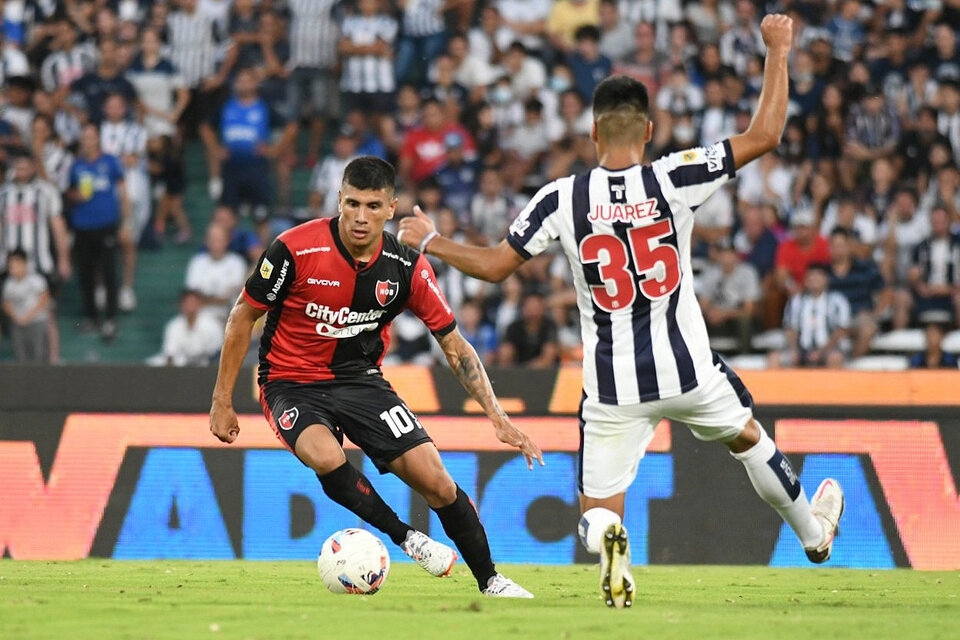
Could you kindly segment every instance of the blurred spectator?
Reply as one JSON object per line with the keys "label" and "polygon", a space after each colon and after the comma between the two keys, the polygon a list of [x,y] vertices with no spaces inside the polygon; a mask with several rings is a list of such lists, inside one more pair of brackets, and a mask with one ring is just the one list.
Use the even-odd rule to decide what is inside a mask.
{"label": "blurred spectator", "polygon": [[714,242],[713,253],[714,262],[708,266],[700,276],[700,304],[711,335],[729,336],[737,339],[739,353],[750,352],[750,342],[753,334],[755,305],[760,296],[759,278],[753,267],[741,261],[732,244],[727,238]]}
{"label": "blurred spectator", "polygon": [[555,50],[564,53],[570,53],[575,47],[580,48],[579,35],[583,27],[591,27],[596,35],[595,42],[599,40],[599,34],[596,30],[599,23],[599,0],[556,0],[551,8],[547,21],[546,28],[549,40]]}
{"label": "blurred spectator", "polygon": [[228,251],[243,256],[249,265],[256,262],[263,250],[263,246],[257,234],[249,229],[238,226],[237,214],[230,207],[218,206],[214,211],[212,217],[212,224],[221,226],[227,232],[229,240]]}
{"label": "blurred spectator", "polygon": [[599,47],[600,33],[595,25],[582,26],[576,30],[575,41],[575,50],[567,58],[567,63],[573,71],[576,88],[586,103],[592,102],[592,97],[595,86],[612,72],[612,61],[600,53]]}
{"label": "blurred spectator", "polygon": [[6,256],[6,274],[0,294],[3,310],[10,321],[11,342],[16,360],[20,363],[38,363],[45,364],[50,362],[50,348],[48,330],[48,309],[51,304],[50,295],[46,281],[40,274],[30,271],[26,254],[20,249],[15,249]]}
{"label": "blurred spectator", "polygon": [[497,349],[497,336],[494,327],[484,321],[482,309],[478,303],[473,300],[468,299],[463,301],[459,308],[458,317],[458,329],[463,336],[474,348],[479,356],[486,366],[492,365]]}
{"label": "blurred spectator", "polygon": [[[78,41],[79,31],[66,16],[53,20],[50,31],[54,34],[50,43],[51,51],[47,54],[39,68],[41,84],[45,91],[55,94],[57,102],[62,102],[69,90],[70,85],[87,73],[93,71],[97,65],[97,50],[90,41]],[[24,75],[29,72],[24,64],[23,70],[15,72],[7,67],[9,75]]]}
{"label": "blurred spectator", "polygon": [[898,114],[886,103],[886,99],[879,87],[873,84],[865,86],[863,98],[851,110],[848,118],[845,142],[843,149],[844,155],[841,176],[846,188],[851,189],[856,186],[856,175],[860,168],[859,164],[891,156],[896,148],[900,133],[900,124]]}
{"label": "blurred spectator", "polygon": [[5,84],[11,77],[24,76],[28,75],[30,71],[29,63],[27,58],[19,48],[10,45],[6,43],[3,33],[0,31],[0,85]]}
{"label": "blurred spectator", "polygon": [[516,127],[503,145],[507,152],[506,173],[509,177],[509,184],[515,192],[522,190],[529,182],[540,183],[538,167],[543,155],[549,148],[549,136],[543,114],[543,104],[535,98],[530,98],[524,104],[524,118],[522,124]]}
{"label": "blurred spectator", "polygon": [[432,99],[424,102],[423,111],[423,125],[408,132],[400,152],[399,173],[405,183],[418,182],[431,175],[443,164],[445,156],[444,138],[449,134],[454,133],[462,137],[465,156],[472,157],[474,150],[473,140],[462,126],[447,121],[443,109],[438,101]]}
{"label": "blurred spectator", "polygon": [[161,360],[163,364],[175,366],[199,366],[211,364],[219,353],[223,340],[223,327],[212,315],[201,313],[203,306],[203,296],[199,292],[187,289],[180,294],[180,313],[166,324],[164,330]]}
{"label": "blurred spectator", "polygon": [[943,20],[933,28],[933,49],[927,54],[927,62],[932,70],[934,79],[940,82],[960,82],[960,46],[957,41],[957,22],[952,23]]}
{"label": "blurred spectator", "polygon": [[392,108],[395,79],[393,56],[398,27],[396,20],[386,13],[382,13],[379,0],[358,0],[359,13],[347,16],[342,23],[342,37],[338,47],[342,68],[340,88],[346,109],[357,109],[369,114],[384,114]]}
{"label": "blurred spectator", "polygon": [[326,217],[338,215],[338,198],[344,168],[356,155],[356,144],[352,136],[352,130],[348,128],[342,128],[338,133],[333,142],[333,153],[327,156],[314,170],[310,180],[310,207],[317,213],[317,217]]}
{"label": "blurred spectator", "polygon": [[170,13],[165,22],[166,39],[173,64],[183,78],[183,82],[190,91],[190,99],[180,117],[183,133],[189,137],[201,135],[204,141],[208,168],[208,191],[211,199],[218,199],[222,193],[223,185],[220,173],[220,163],[208,123],[211,118],[215,118],[226,94],[226,83],[235,62],[238,51],[224,30],[224,26],[218,23],[206,13],[198,10],[198,0],[179,0],[178,9]]}
{"label": "blurred spectator", "polygon": [[210,314],[221,326],[225,323],[229,309],[233,304],[247,277],[248,269],[245,259],[228,250],[230,239],[228,230],[219,224],[213,223],[207,229],[204,251],[191,258],[187,266],[185,281],[185,288],[197,292],[202,298],[203,311]]}
{"label": "blurred spectator", "polygon": [[141,50],[126,73],[126,77],[135,87],[140,106],[144,113],[143,124],[150,139],[162,136],[173,137],[176,132],[176,124],[190,100],[190,94],[181,75],[170,60],[162,55],[161,48],[163,44],[159,34],[155,29],[147,28],[141,34]]}
{"label": "blurred spectator", "polygon": [[454,33],[449,36],[447,51],[453,63],[455,82],[469,90],[489,84],[494,79],[494,71],[488,61],[479,56],[473,51],[465,34],[461,33]]}
{"label": "blurred spectator", "polygon": [[948,323],[934,321],[924,322],[925,347],[924,351],[915,354],[910,358],[909,367],[914,368],[943,368],[954,369],[958,368],[958,355],[943,351],[942,342],[945,334],[949,327]]}
{"label": "blurred spectator", "polygon": [[32,99],[35,84],[30,76],[12,76],[7,78],[3,87],[7,103],[3,105],[2,118],[13,130],[0,131],[0,135],[6,137],[15,134],[16,138],[8,140],[9,144],[4,146],[30,146],[31,142],[30,138],[32,123],[35,113],[32,103]]}
{"label": "blurred spectator", "polygon": [[443,193],[443,203],[455,212],[457,216],[465,218],[469,213],[470,204],[476,191],[479,171],[476,161],[467,159],[464,150],[465,139],[457,132],[451,132],[444,136],[445,158],[443,164],[436,172],[434,176]]}
{"label": "blurred spectator", "polygon": [[[266,239],[268,234],[267,224],[272,202],[270,179],[270,161],[276,158],[292,144],[296,131],[296,124],[288,121],[258,96],[256,76],[251,69],[239,69],[234,82],[234,97],[225,104],[221,113],[210,121],[210,144],[222,159],[223,191],[220,203],[239,211],[248,208],[262,238]],[[282,128],[282,134],[276,142],[272,142],[274,128]],[[214,129],[220,132],[218,137],[212,133]]]}
{"label": "blurred spectator", "polygon": [[449,121],[459,121],[463,106],[467,100],[467,88],[457,83],[455,76],[456,64],[452,56],[444,53],[438,56],[435,61],[433,82],[423,93],[429,98],[436,98],[444,107]]}
{"label": "blurred spectator", "polygon": [[841,227],[837,227],[830,233],[830,260],[829,289],[842,294],[848,301],[852,318],[851,327],[851,336],[854,340],[852,357],[860,357],[867,354],[870,348],[870,341],[877,332],[881,321],[890,309],[891,294],[875,263],[869,259],[859,259],[854,256],[852,239],[849,231]]}
{"label": "blurred spectator", "polygon": [[928,151],[935,144],[950,146],[950,140],[938,131],[937,126],[938,113],[933,107],[925,106],[919,110],[914,124],[914,128],[905,132],[900,141],[894,161],[897,165],[898,173],[901,178],[917,178],[921,172],[925,170],[929,171],[928,160]]}
{"label": "blurred spectator", "polygon": [[31,150],[35,163],[37,175],[41,178],[51,183],[58,191],[58,196],[68,188],[69,172],[74,159],[73,155],[65,146],[54,130],[52,123],[47,116],[38,114],[34,119],[31,131]]}
{"label": "blurred spectator", "polygon": [[862,44],[866,36],[866,31],[859,19],[861,8],[859,0],[843,0],[840,5],[840,13],[830,20],[826,27],[832,38],[833,54],[836,58],[844,62],[849,62],[859,55]]}
{"label": "blurred spectator", "polygon": [[365,155],[371,155],[385,160],[388,156],[387,150],[383,142],[369,126],[369,120],[366,114],[361,110],[352,110],[347,113],[346,122],[346,129],[351,130],[356,146],[356,155],[360,156]]}
{"label": "blurred spectator", "polygon": [[759,27],[759,22],[756,5],[750,0],[737,0],[735,6],[735,19],[732,27],[721,35],[719,42],[721,56],[725,63],[733,67],[738,74],[745,75],[747,71],[747,64],[752,56],[765,54],[765,49]]}
{"label": "blurred spectator", "polygon": [[327,120],[335,120],[340,116],[339,102],[340,92],[336,76],[339,31],[337,14],[338,0],[288,0],[287,5],[290,15],[289,35],[290,39],[290,60],[287,68],[291,71],[286,86],[288,116],[296,122],[305,116],[309,119],[308,163],[313,163],[319,154],[320,146]]}
{"label": "blurred spectator", "polygon": [[953,150],[954,162],[960,164],[960,80],[952,80],[941,84],[939,94],[939,103],[938,128],[941,134],[948,139]]}
{"label": "blurred spectator", "polygon": [[915,315],[921,323],[936,322],[947,324],[955,324],[960,310],[960,237],[950,231],[951,220],[944,207],[936,207],[931,211],[930,218],[931,235],[918,244],[913,251],[912,262],[908,276],[913,293],[912,300],[908,298],[900,298],[904,302],[912,302]]}
{"label": "blurred spectator", "polygon": [[397,80],[402,83],[423,84],[426,80],[425,71],[433,60],[445,49],[447,40],[443,12],[465,2],[461,1],[425,0],[398,0],[397,4],[402,12],[402,35],[397,43],[395,66]]}
{"label": "blurred spectator", "polygon": [[553,3],[549,0],[493,0],[506,32],[507,45],[501,45],[501,50],[506,50],[508,43],[518,40],[528,49],[538,51],[544,48],[547,22]]}
{"label": "blurred spectator", "polygon": [[779,244],[775,261],[777,278],[781,287],[792,296],[801,292],[808,267],[813,264],[825,264],[829,262],[829,245],[826,239],[818,233],[813,212],[805,208],[794,212],[790,220],[791,232],[789,237]]}
{"label": "blurred spectator", "polygon": [[128,232],[120,239],[123,256],[122,281],[118,296],[118,304],[121,311],[130,312],[136,308],[136,297],[134,291],[135,270],[137,257],[137,248],[144,230],[149,221],[152,196],[146,169],[147,133],[143,126],[127,118],[127,105],[122,94],[110,94],[105,100],[103,109],[105,118],[100,130],[101,138],[101,148],[104,153],[120,159],[124,169],[124,183],[131,214],[126,221]]}
{"label": "blurred spectator", "polygon": [[839,229],[845,232],[848,241],[854,258],[867,259],[872,262],[872,257],[877,240],[877,227],[876,220],[860,206],[858,199],[851,194],[841,193],[826,206],[820,228],[820,234],[826,236]]}
{"label": "blurred spectator", "polygon": [[[123,166],[118,158],[102,153],[100,146],[100,133],[97,125],[89,124],[83,127],[80,143],[80,152],[70,171],[70,188],[67,195],[73,206],[70,210],[70,226],[74,232],[74,250],[80,284],[84,319],[80,331],[89,332],[99,327],[103,340],[112,341],[117,333],[116,317],[117,305],[116,250],[118,241],[126,241],[131,231],[129,220],[131,213],[125,187]],[[98,283],[105,289],[105,321],[100,325],[95,293]]]}
{"label": "blurred spectator", "polygon": [[806,117],[815,114],[821,103],[824,86],[822,80],[815,75],[813,57],[806,51],[801,49],[795,53],[792,67],[790,71],[791,85],[790,97],[802,116]]}
{"label": "blurred spectator", "polygon": [[705,43],[718,43],[721,34],[727,32],[734,23],[736,19],[733,3],[725,1],[711,0],[702,0],[698,2],[692,2],[686,5],[685,14],[687,20],[693,28],[698,41]]}
{"label": "blurred spectator", "polygon": [[544,368],[557,365],[559,350],[557,343],[557,327],[547,315],[543,297],[537,293],[528,293],[523,299],[521,317],[509,325],[504,334],[498,350],[498,365],[503,366],[522,365],[531,368]]}
{"label": "blurred spectator", "polygon": [[624,60],[633,52],[634,48],[633,32],[629,23],[621,18],[618,5],[616,0],[601,0],[599,10],[601,38],[599,44],[599,52],[614,63]]}
{"label": "blurred spectator", "polygon": [[98,51],[98,66],[93,70],[89,71],[70,84],[70,91],[82,97],[87,112],[91,121],[99,124],[104,118],[104,104],[110,95],[119,94],[130,104],[134,103],[137,98],[137,93],[130,81],[124,76],[118,60],[118,47],[116,41],[107,39],[100,43]]}
{"label": "blurred spectator", "polygon": [[926,213],[917,210],[917,196],[910,188],[902,187],[897,192],[879,232],[883,249],[879,252],[882,271],[887,282],[895,288],[895,301],[894,328],[900,329],[908,327],[910,316],[909,310],[912,304],[909,291],[910,284],[909,273],[913,258],[914,248],[926,239],[930,232],[930,218]]}
{"label": "blurred spectator", "polygon": [[508,77],[514,98],[521,101],[534,94],[546,85],[547,76],[545,66],[540,60],[529,54],[527,49],[521,42],[513,42],[505,53],[503,59],[503,65]]}
{"label": "blurred spectator", "polygon": [[621,60],[613,69],[613,73],[627,75],[642,83],[646,86],[652,102],[656,97],[660,87],[670,66],[668,57],[664,54],[657,50],[654,26],[647,22],[641,22],[636,25],[634,30],[635,46],[631,57]]}
{"label": "blurred spectator", "polygon": [[504,188],[499,171],[493,168],[486,168],[481,174],[479,184],[479,190],[471,200],[469,208],[469,228],[475,231],[477,235],[473,238],[476,243],[489,245],[498,242],[505,234],[507,228],[519,210],[514,200]]}
{"label": "blurred spectator", "polygon": [[839,368],[843,366],[848,350],[847,337],[850,324],[850,305],[841,293],[828,291],[828,269],[821,264],[812,264],[805,274],[803,290],[791,298],[784,313],[784,326],[788,348],[783,352],[771,352],[768,362],[771,367],[824,366],[830,368]]}

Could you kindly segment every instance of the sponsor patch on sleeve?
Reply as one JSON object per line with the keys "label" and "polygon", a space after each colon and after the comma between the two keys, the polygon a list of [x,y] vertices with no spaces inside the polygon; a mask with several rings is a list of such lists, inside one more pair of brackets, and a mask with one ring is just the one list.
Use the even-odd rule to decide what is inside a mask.
{"label": "sponsor patch on sleeve", "polygon": [[271,276],[273,269],[273,265],[267,258],[263,258],[259,271],[262,278],[267,279]]}
{"label": "sponsor patch on sleeve", "polygon": [[697,161],[698,154],[696,150],[689,150],[682,153],[681,158],[682,163],[691,163]]}

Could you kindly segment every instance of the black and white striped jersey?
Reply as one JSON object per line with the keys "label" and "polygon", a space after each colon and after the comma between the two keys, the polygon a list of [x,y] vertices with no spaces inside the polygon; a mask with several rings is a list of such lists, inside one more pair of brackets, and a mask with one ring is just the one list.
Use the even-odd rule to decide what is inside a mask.
{"label": "black and white striped jersey", "polygon": [[839,328],[849,328],[851,316],[850,303],[845,296],[836,291],[828,291],[816,296],[806,293],[798,294],[789,300],[784,313],[784,328],[796,330],[798,337],[798,347],[804,351],[812,351],[823,348],[828,344],[831,334]]}
{"label": "black and white striped jersey", "polygon": [[338,39],[340,34],[335,12],[339,0],[288,0],[287,5],[291,15],[289,32],[290,42],[290,64],[295,67],[306,67],[327,68],[333,65],[336,60]]}
{"label": "black and white striped jersey", "polygon": [[40,68],[40,80],[45,91],[54,91],[62,87],[67,87],[86,73],[95,70],[97,62],[97,52],[92,43],[85,42],[77,44],[69,50],[58,50],[50,53],[43,61]]}
{"label": "black and white striped jersey", "polygon": [[403,11],[403,35],[409,37],[419,37],[435,35],[446,30],[442,12],[443,0],[408,0]]}
{"label": "black and white striped jersey", "polygon": [[214,75],[223,47],[229,46],[229,42],[224,38],[215,20],[197,10],[191,14],[184,11],[175,11],[167,17],[169,57],[182,76],[186,86],[193,88],[201,84],[202,80]]}
{"label": "black and white striped jersey", "polygon": [[647,166],[636,165],[622,170],[594,169],[586,173],[557,180],[542,188],[511,225],[506,241],[525,259],[545,251],[552,240],[558,240],[572,268],[580,315],[584,347],[583,380],[585,395],[606,404],[627,405],[673,397],[692,390],[715,368],[706,328],[695,293],[691,261],[691,237],[695,210],[736,173],[729,141],[722,141],[708,148],[695,148],[671,154]]}
{"label": "black and white striped jersey", "polygon": [[74,156],[69,150],[55,142],[47,142],[43,148],[41,158],[46,175],[46,179],[54,185],[61,193],[66,191],[69,187],[69,173],[74,160]]}
{"label": "black and white striped jersey", "polygon": [[147,137],[146,129],[138,123],[127,120],[116,122],[105,121],[101,126],[101,148],[104,153],[121,158],[131,154],[139,157],[141,161],[146,161]]}
{"label": "black and white striped jersey", "polygon": [[[343,57],[343,68],[341,80],[341,88],[343,92],[362,93],[391,92],[395,90],[394,62],[390,57],[373,55],[352,55]],[[378,14],[371,16],[355,15],[346,17],[342,26],[343,37],[349,39],[354,45],[373,45],[379,39],[393,46],[397,35],[397,22],[387,15]]]}
{"label": "black and white striped jersey", "polygon": [[58,189],[48,181],[36,178],[24,183],[13,181],[6,182],[0,189],[0,264],[5,266],[8,253],[18,248],[25,252],[35,271],[42,274],[53,274],[56,269],[56,257],[50,222],[52,218],[60,216],[62,212],[62,201]]}

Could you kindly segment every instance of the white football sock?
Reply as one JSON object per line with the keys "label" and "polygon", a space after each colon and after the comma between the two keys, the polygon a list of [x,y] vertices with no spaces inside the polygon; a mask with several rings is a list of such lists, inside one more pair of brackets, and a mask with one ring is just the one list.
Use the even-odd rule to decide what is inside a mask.
{"label": "white football sock", "polygon": [[746,452],[730,454],[742,462],[758,495],[775,509],[793,530],[805,548],[818,547],[823,540],[823,528],[819,521],[814,517],[804,491],[787,458],[780,452],[761,426],[757,423],[760,430],[760,441]]}

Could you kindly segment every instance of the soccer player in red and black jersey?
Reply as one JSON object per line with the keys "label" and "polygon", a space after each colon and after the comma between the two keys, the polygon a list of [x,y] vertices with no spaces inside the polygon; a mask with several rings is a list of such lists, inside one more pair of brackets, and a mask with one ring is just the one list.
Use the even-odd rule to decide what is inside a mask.
{"label": "soccer player in red and black jersey", "polygon": [[518,448],[532,469],[534,459],[543,464],[540,448],[511,422],[499,404],[478,355],[457,330],[454,316],[425,257],[383,230],[396,208],[394,167],[380,159],[368,156],[355,159],[345,168],[339,196],[339,217],[309,221],[280,235],[261,257],[229,317],[211,409],[210,429],[220,440],[230,443],[238,437],[239,429],[231,398],[256,319],[267,314],[260,350],[259,382],[261,403],[268,422],[287,447],[316,473],[326,494],[390,537],[428,572],[438,576],[448,575],[457,557],[453,550],[405,524],[381,498],[364,475],[347,461],[342,448],[344,435],[362,449],[382,473],[392,472],[423,496],[462,555],[484,594],[502,597],[533,597],[528,591],[496,572],[483,526],[471,501],[446,472],[437,450],[420,423],[383,377],[379,367],[388,346],[390,322],[406,308],[414,312],[432,331],[461,384],[484,409],[500,441]]}

